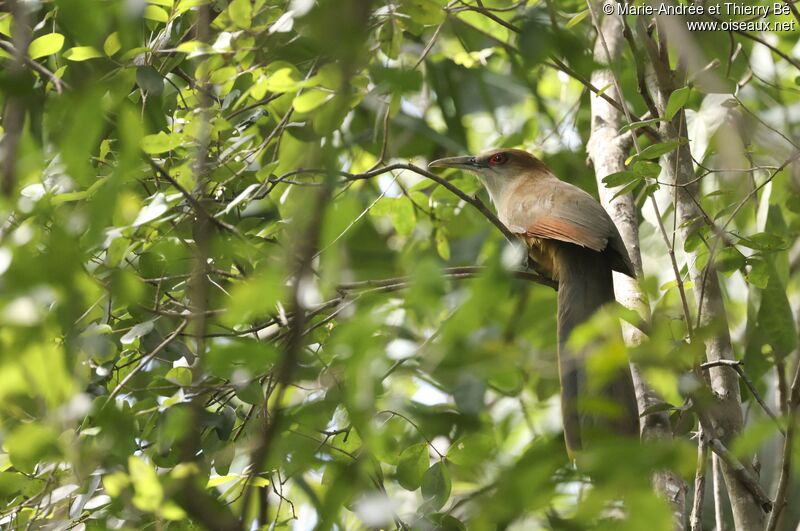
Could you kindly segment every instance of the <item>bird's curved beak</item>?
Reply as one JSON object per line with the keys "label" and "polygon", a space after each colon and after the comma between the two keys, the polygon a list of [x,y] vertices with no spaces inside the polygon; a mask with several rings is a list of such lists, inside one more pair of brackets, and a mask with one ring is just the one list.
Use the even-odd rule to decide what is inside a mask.
{"label": "bird's curved beak", "polygon": [[444,158],[432,161],[428,165],[429,168],[457,168],[469,170],[474,170],[481,167],[475,156],[460,156],[458,157],[452,157]]}

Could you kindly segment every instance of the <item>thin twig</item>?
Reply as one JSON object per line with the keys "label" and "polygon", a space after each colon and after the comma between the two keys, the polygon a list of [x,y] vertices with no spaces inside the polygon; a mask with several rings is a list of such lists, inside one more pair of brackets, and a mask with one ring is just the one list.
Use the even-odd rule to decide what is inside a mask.
{"label": "thin twig", "polygon": [[179,183],[161,166],[150,157],[145,156],[146,161],[158,174],[162,178],[166,180],[181,193],[194,211],[206,218],[212,223],[222,229],[230,232],[240,237],[242,237],[237,228],[211,215],[199,201]]}
{"label": "thin twig", "polygon": [[495,214],[491,212],[481,200],[474,196],[470,196],[445,179],[413,164],[407,163],[396,163],[376,170],[359,174],[353,174],[345,172],[340,173],[349,180],[359,180],[371,178],[378,174],[400,169],[411,171],[427,178],[439,184],[467,203],[474,207],[499,229],[510,243],[516,242],[518,238],[499,220]]}
{"label": "thin twig", "polygon": [[[62,80],[54,73],[38,62],[32,59],[27,54],[23,53],[18,55],[21,56],[24,64],[46,77],[52,82],[57,93],[61,94],[64,88],[71,89],[71,86],[66,82]],[[12,44],[4,40],[0,40],[0,47],[13,56],[18,56],[16,49]]]}
{"label": "thin twig", "polygon": [[[398,170],[408,170],[435,182],[475,208],[494,225],[496,226],[509,242],[515,243],[518,239],[479,198],[466,194],[447,180],[433,173],[411,163],[395,163],[358,174],[344,171],[337,171],[333,172],[349,181],[367,180],[383,174]],[[328,171],[321,169],[301,169],[288,173],[286,177],[302,174],[324,174]]]}
{"label": "thin twig", "polygon": [[108,396],[103,406],[104,409],[117,395],[134,376],[140,371],[165,348],[180,334],[187,325],[189,321],[185,320],[180,323],[178,327],[147,355],[141,358],[139,364],[124,377]]}
{"label": "thin twig", "polygon": [[425,59],[435,44],[443,27],[444,23],[440,23],[437,27],[433,35],[423,50],[420,56],[415,64],[411,70],[416,70]]}
{"label": "thin twig", "polygon": [[429,438],[424,434],[419,426],[407,416],[398,412],[391,410],[386,409],[386,410],[377,411],[376,415],[387,414],[393,417],[398,417],[404,420],[410,424],[419,434],[426,442],[429,447],[441,458],[439,459],[444,459],[445,457],[435,446]]}
{"label": "thin twig", "polygon": [[[352,290],[377,287],[394,286],[401,284],[406,284],[412,281],[412,277],[396,277],[386,279],[358,281],[345,283],[340,284],[337,289],[342,290]],[[457,266],[457,267],[442,268],[443,277],[449,279],[470,278],[470,276],[476,276],[487,269],[483,266]],[[526,271],[516,271],[512,273],[514,277],[542,284],[557,289],[557,283],[547,278],[537,274]]]}

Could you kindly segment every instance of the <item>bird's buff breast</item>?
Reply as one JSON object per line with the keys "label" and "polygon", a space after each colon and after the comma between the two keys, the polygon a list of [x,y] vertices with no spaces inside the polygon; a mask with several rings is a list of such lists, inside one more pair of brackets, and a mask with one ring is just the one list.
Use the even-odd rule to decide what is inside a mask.
{"label": "bird's buff breast", "polygon": [[534,263],[534,269],[540,274],[553,280],[558,280],[558,274],[555,261],[556,243],[552,240],[538,238],[527,236],[522,237],[528,248],[529,256]]}

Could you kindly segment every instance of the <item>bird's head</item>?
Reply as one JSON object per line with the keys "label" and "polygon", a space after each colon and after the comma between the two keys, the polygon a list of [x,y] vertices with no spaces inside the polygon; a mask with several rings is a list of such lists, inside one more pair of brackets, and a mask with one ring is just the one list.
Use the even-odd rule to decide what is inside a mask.
{"label": "bird's head", "polygon": [[498,199],[507,185],[522,176],[529,176],[533,178],[545,174],[549,174],[547,167],[539,160],[525,151],[517,149],[494,149],[475,156],[464,156],[444,158],[433,161],[427,166],[431,168],[456,168],[472,172],[477,175],[488,191],[494,202]]}

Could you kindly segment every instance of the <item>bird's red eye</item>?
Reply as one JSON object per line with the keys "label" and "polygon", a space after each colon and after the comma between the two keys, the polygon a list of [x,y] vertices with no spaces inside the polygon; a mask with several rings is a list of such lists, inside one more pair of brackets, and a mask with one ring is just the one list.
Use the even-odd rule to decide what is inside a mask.
{"label": "bird's red eye", "polygon": [[489,160],[490,165],[499,165],[505,163],[507,159],[507,155],[503,153],[497,153],[493,155],[492,155]]}

